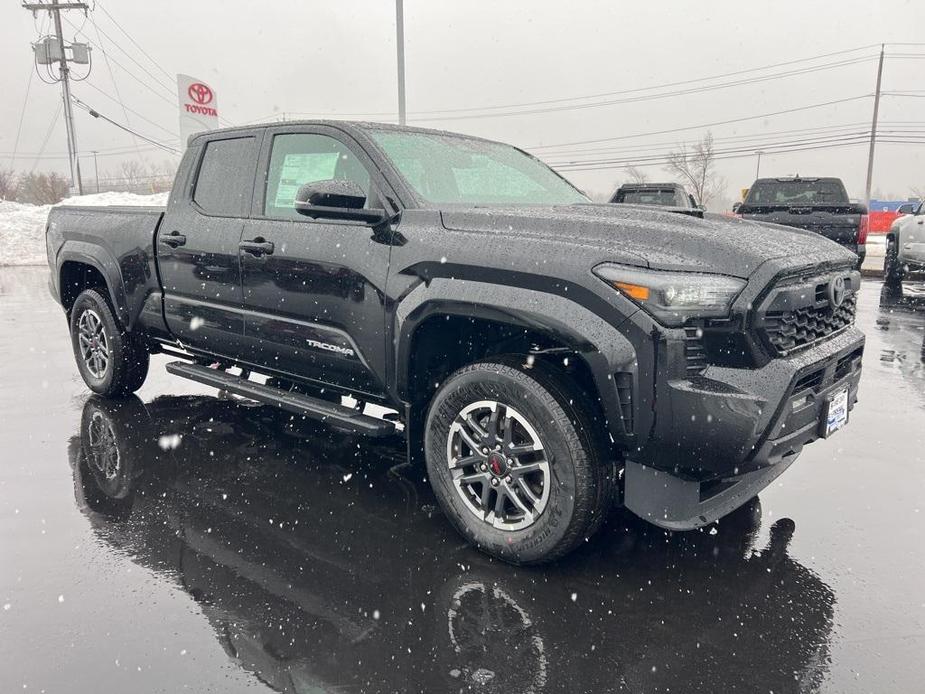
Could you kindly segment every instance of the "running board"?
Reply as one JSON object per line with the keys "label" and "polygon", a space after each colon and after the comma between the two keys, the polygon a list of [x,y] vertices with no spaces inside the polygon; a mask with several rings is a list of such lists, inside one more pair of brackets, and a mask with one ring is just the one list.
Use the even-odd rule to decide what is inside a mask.
{"label": "running board", "polygon": [[342,405],[250,381],[218,369],[178,361],[167,363],[166,368],[169,373],[213,387],[262,403],[275,406],[287,411],[324,422],[353,433],[376,437],[388,436],[395,432],[395,426],[392,422],[365,415],[357,411]]}

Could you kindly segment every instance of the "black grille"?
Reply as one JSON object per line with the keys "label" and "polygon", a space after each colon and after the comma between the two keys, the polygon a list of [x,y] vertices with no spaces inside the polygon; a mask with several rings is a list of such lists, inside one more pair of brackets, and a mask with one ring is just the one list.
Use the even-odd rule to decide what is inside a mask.
{"label": "black grille", "polygon": [[633,432],[633,374],[629,372],[618,372],[614,375],[625,433],[629,434]]}
{"label": "black grille", "polygon": [[703,339],[703,330],[698,327],[685,327],[685,340],[684,344],[685,352],[686,370],[689,375],[697,374],[705,369],[707,365],[707,357]]}
{"label": "black grille", "polygon": [[857,294],[851,293],[838,308],[834,308],[828,303],[816,302],[812,305],[804,306],[782,311],[768,311],[765,316],[763,329],[768,343],[781,355],[822,339],[852,324],[855,318]]}

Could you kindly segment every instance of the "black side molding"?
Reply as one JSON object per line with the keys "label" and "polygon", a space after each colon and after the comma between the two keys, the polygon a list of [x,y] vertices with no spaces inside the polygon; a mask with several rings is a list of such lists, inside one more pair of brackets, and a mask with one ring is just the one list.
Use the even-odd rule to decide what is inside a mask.
{"label": "black side molding", "polygon": [[395,426],[392,422],[365,415],[345,406],[260,384],[220,370],[179,361],[166,364],[166,368],[169,373],[230,392],[258,402],[275,406],[284,410],[322,421],[343,430],[372,437],[388,436],[395,432]]}

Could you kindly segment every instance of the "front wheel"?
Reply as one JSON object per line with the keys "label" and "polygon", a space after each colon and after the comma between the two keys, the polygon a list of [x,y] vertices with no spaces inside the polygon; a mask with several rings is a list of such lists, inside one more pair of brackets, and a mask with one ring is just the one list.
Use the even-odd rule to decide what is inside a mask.
{"label": "front wheel", "polygon": [[70,328],[73,350],[79,371],[87,386],[93,391],[102,395],[124,395],[134,392],[144,383],[149,367],[149,354],[145,346],[118,324],[108,301],[104,294],[98,289],[87,289],[78,296],[71,310]]}
{"label": "front wheel", "polygon": [[597,530],[607,513],[612,495],[613,475],[595,418],[585,407],[580,391],[560,374],[539,364],[527,370],[512,362],[484,362],[467,366],[453,374],[434,397],[428,415],[424,441],[429,478],[443,510],[466,540],[487,553],[512,563],[527,564],[553,560],[568,553]]}

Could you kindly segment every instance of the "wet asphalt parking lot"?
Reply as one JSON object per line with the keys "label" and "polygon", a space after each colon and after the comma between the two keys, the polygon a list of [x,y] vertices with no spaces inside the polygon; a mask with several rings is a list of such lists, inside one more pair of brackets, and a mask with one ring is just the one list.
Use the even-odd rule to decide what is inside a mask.
{"label": "wet asphalt parking lot", "polygon": [[922,692],[925,671],[925,289],[898,296],[865,279],[857,320],[867,336],[860,400],[846,429],[807,448],[800,459],[755,502],[711,529],[669,535],[617,510],[601,533],[574,555],[553,565],[525,570],[498,563],[465,546],[442,516],[419,471],[406,465],[399,442],[373,444],[314,425],[295,425],[270,408],[217,398],[215,392],[167,375],[158,356],[138,397],[115,402],[92,397],[76,373],[62,310],[49,297],[44,268],[0,269],[0,692],[215,692],[466,691],[500,693],[555,691],[698,692]]}

